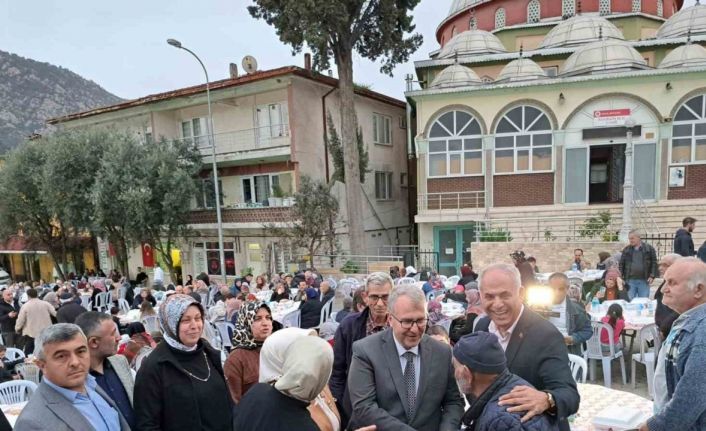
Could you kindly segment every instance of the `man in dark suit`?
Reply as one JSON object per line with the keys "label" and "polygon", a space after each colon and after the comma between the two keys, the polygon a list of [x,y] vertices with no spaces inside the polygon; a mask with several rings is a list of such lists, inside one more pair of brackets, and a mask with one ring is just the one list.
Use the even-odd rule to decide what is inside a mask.
{"label": "man in dark suit", "polygon": [[521,280],[519,271],[513,265],[501,264],[494,264],[482,271],[479,279],[482,304],[487,314],[476,326],[476,331],[486,331],[496,335],[505,351],[509,370],[535,387],[517,386],[509,393],[500,398],[500,405],[508,406],[508,412],[525,412],[524,420],[545,412],[556,416],[559,421],[560,430],[566,431],[570,429],[567,418],[578,410],[580,397],[569,367],[568,352],[562,335],[552,324],[524,305],[521,298]]}
{"label": "man in dark suit", "polygon": [[388,303],[390,328],[353,343],[353,357],[348,376],[348,389],[353,408],[350,429],[376,424],[378,430],[393,431],[455,431],[459,429],[464,404],[455,380],[450,348],[424,334],[427,322],[426,301],[423,292],[414,285],[401,285],[391,292]]}

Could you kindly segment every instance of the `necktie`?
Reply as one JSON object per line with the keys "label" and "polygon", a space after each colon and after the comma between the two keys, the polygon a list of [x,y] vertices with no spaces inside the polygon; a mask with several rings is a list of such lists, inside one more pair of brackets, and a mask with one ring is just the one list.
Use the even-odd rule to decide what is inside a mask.
{"label": "necktie", "polygon": [[403,376],[407,394],[408,412],[408,418],[412,419],[415,413],[416,401],[416,380],[414,362],[415,353],[407,351],[402,355],[406,359],[406,363]]}

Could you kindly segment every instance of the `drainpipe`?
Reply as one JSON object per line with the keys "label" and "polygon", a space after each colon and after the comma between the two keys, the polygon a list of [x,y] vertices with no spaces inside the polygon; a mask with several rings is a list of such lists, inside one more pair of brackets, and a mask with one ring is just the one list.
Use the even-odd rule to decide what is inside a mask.
{"label": "drainpipe", "polygon": [[336,90],[339,87],[332,87],[328,92],[323,95],[321,100],[322,106],[323,128],[324,145],[325,167],[325,172],[326,182],[329,183],[330,179],[329,164],[328,145],[326,145],[328,124],[327,123],[326,97]]}

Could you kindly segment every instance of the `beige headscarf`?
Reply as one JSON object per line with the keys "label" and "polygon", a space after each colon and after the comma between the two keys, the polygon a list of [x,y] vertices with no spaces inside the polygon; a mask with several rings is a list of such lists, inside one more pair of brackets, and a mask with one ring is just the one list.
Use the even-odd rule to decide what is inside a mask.
{"label": "beige headscarf", "polygon": [[261,349],[259,363],[259,383],[270,383],[279,379],[283,374],[283,368],[286,356],[287,349],[296,341],[300,339],[311,335],[316,336],[316,331],[311,329],[290,328],[286,328],[275,332],[266,339]]}
{"label": "beige headscarf", "polygon": [[274,386],[277,390],[286,395],[304,402],[311,402],[318,396],[327,384],[331,375],[334,357],[330,344],[320,338],[307,336],[300,339],[286,350],[282,375],[277,381]]}

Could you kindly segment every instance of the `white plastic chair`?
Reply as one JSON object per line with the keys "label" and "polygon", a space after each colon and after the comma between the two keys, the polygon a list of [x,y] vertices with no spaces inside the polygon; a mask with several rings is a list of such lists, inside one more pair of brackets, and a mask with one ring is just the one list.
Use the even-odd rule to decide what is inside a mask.
{"label": "white plastic chair", "polygon": [[153,291],[152,294],[156,301],[161,302],[164,298],[166,293],[163,291]]}
{"label": "white plastic chair", "polygon": [[397,285],[416,285],[417,281],[413,278],[409,277],[403,277],[405,278],[401,278],[397,281]]}
{"label": "white plastic chair", "polygon": [[82,295],[81,298],[81,304],[86,310],[90,311],[90,301],[91,297],[88,295]]}
{"label": "white plastic chair", "polygon": [[314,328],[317,329],[321,327],[321,325],[327,321],[332,311],[333,299],[331,299],[324,304],[321,310],[320,318],[320,322],[318,326]]}
{"label": "white plastic chair", "polygon": [[444,294],[444,292],[440,290],[432,290],[426,294],[426,297],[427,301],[433,300],[438,296],[440,296]]}
{"label": "white plastic chair", "polygon": [[229,322],[221,321],[219,322],[215,322],[214,324],[220,335],[223,347],[229,350],[232,346],[232,338],[235,328],[235,326]]}
{"label": "white plastic chair", "polygon": [[95,298],[94,308],[98,311],[101,312],[108,311],[105,309],[107,309],[109,302],[109,294],[106,292],[102,292],[98,294],[97,294]]}
{"label": "white plastic chair", "polygon": [[20,349],[11,347],[8,347],[6,351],[6,358],[10,361],[14,361],[20,359],[24,359],[26,356],[24,352]]}
{"label": "white plastic chair", "polygon": [[14,380],[0,384],[0,404],[15,404],[27,401],[37,388],[37,384],[31,381],[25,380]]}
{"label": "white plastic chair", "polygon": [[283,317],[281,322],[284,327],[297,327],[297,328],[301,327],[301,310],[298,309],[289,313]]}
{"label": "white plastic chair", "polygon": [[223,342],[220,331],[218,329],[215,324],[207,320],[206,319],[203,329],[202,338],[205,338],[211,345],[215,349],[220,351],[223,347]]}
{"label": "white plastic chair", "polygon": [[137,372],[139,369],[144,359],[152,353],[153,349],[148,347],[144,347],[140,349],[140,350],[133,360],[132,368]]}
{"label": "white plastic chair", "polygon": [[[592,321],[593,336],[587,342],[587,349],[584,354],[586,361],[590,360],[590,377],[592,381],[595,380],[596,363],[597,359],[602,361],[604,380],[604,384],[607,388],[611,388],[611,362],[615,359],[620,359],[623,382],[623,384],[627,384],[625,361],[622,350],[616,350],[616,346],[614,342],[614,332],[612,327],[606,323]],[[604,353],[601,346],[601,334],[604,330],[608,333],[609,343],[609,352]]]}
{"label": "white plastic chair", "polygon": [[[661,346],[661,339],[659,329],[655,323],[644,326],[638,333],[640,348],[640,354],[632,354],[631,365],[631,375],[632,387],[635,388],[636,382],[636,370],[637,364],[645,364],[648,390],[649,395],[653,396],[653,386],[654,374],[656,363],[656,358]],[[650,349],[647,345],[647,341],[653,341],[654,347]]]}
{"label": "white plastic chair", "polygon": [[569,354],[569,363],[572,375],[574,379],[577,383],[585,383],[587,376],[587,363],[585,359],[577,355]]}
{"label": "white plastic chair", "polygon": [[23,363],[15,366],[15,371],[21,376],[23,380],[30,381],[38,385],[39,385],[40,381],[40,370],[38,366],[34,364],[28,363]]}
{"label": "white plastic chair", "polygon": [[122,298],[121,298],[119,299],[118,300],[118,306],[120,310],[120,314],[127,314],[130,310],[131,309],[129,304],[127,300]]}
{"label": "white plastic chair", "polygon": [[141,317],[141,321],[145,327],[146,331],[149,332],[160,332],[161,330],[159,322],[157,316],[146,316],[142,318]]}
{"label": "white plastic chair", "polygon": [[460,280],[460,277],[456,275],[457,276],[454,276],[448,277],[447,281],[451,286],[452,288],[456,286]]}

